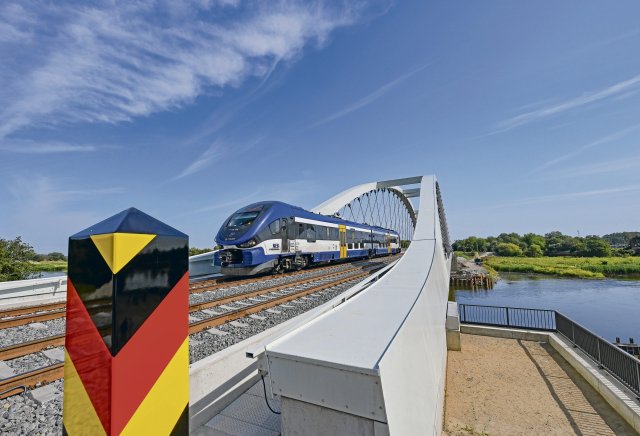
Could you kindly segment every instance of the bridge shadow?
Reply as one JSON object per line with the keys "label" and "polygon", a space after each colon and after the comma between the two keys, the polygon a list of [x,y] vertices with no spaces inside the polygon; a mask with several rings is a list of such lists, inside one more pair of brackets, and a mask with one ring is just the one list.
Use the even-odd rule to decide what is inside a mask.
{"label": "bridge shadow", "polygon": [[603,398],[600,394],[591,387],[582,376],[575,371],[549,344],[518,340],[519,345],[534,365],[545,383],[551,395],[566,417],[576,435],[635,435],[636,433],[614,410]]}

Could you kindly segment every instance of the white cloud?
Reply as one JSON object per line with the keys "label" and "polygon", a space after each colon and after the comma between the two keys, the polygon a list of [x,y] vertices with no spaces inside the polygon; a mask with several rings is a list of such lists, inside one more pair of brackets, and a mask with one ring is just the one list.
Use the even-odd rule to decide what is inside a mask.
{"label": "white cloud", "polygon": [[551,174],[545,178],[549,180],[589,176],[603,174],[616,173],[620,173],[624,171],[632,171],[636,172],[639,167],[640,169],[640,156],[635,156],[626,158],[607,161],[567,168],[563,168]]}
{"label": "white cloud", "polygon": [[13,140],[7,141],[0,141],[0,151],[15,153],[30,154],[44,154],[61,153],[84,152],[92,152],[97,151],[100,147],[89,144],[73,144],[55,141]]}
{"label": "white cloud", "polygon": [[533,169],[529,174],[534,174],[547,169],[563,162],[578,156],[587,150],[601,146],[623,137],[640,127],[640,123],[617,131],[595,140],[588,143],[571,152],[565,154],[549,160],[541,165]]}
{"label": "white cloud", "polygon": [[236,1],[164,2],[147,0],[138,2],[114,1],[91,6],[78,2],[30,3],[25,6],[9,4],[4,8],[29,8],[22,16],[32,17],[26,22],[16,13],[4,15],[0,32],[0,54],[4,54],[4,66],[0,67],[0,100],[4,101],[0,113],[0,139],[31,126],[47,126],[83,122],[117,123],[180,107],[217,88],[239,85],[249,77],[265,77],[278,61],[295,59],[307,45],[323,46],[334,29],[351,24],[357,19],[359,9],[348,5],[328,6],[321,2],[288,1],[240,4]]}
{"label": "white cloud", "polygon": [[636,93],[640,88],[640,75],[637,75],[627,80],[622,81],[600,90],[585,93],[577,97],[574,97],[558,103],[543,106],[504,120],[497,124],[496,129],[493,133],[498,133],[506,131],[559,114],[575,109],[583,107],[614,97],[627,97],[632,93]]}
{"label": "white cloud", "polygon": [[426,68],[427,64],[421,67],[404,74],[380,87],[366,96],[356,101],[344,108],[314,123],[311,127],[315,127],[345,116],[371,104],[385,95],[403,82]]}
{"label": "white cloud", "polygon": [[632,184],[621,186],[592,190],[568,193],[534,197],[523,198],[522,200],[511,203],[499,205],[495,207],[508,207],[562,201],[562,202],[613,195],[640,192],[640,184]]}
{"label": "white cloud", "polygon": [[103,196],[123,193],[122,189],[117,187],[101,188],[65,189],[59,181],[40,175],[36,174],[28,177],[17,177],[10,180],[4,185],[10,194],[10,198],[5,205],[12,211],[11,216],[0,217],[2,236],[13,238],[19,235],[26,241],[35,245],[36,250],[41,252],[62,251],[68,237],[91,224],[100,221],[100,217],[96,214],[82,209],[80,205]]}

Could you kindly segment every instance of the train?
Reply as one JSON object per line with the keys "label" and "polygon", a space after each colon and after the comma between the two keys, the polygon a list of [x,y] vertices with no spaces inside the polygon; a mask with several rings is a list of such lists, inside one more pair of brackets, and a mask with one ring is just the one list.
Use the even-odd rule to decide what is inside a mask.
{"label": "train", "polygon": [[302,269],[308,266],[321,263],[336,262],[347,259],[369,258],[401,252],[400,235],[395,231],[380,227],[351,222],[335,216],[327,216],[311,212],[299,207],[277,201],[266,201],[251,204],[238,210],[225,220],[215,238],[219,250],[214,254],[214,266],[219,267],[221,274],[235,276],[248,276],[267,273],[276,273]]}

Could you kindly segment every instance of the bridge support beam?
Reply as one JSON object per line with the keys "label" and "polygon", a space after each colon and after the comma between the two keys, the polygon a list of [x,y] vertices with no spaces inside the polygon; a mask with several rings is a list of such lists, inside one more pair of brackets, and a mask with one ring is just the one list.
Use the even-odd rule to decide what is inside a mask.
{"label": "bridge support beam", "polygon": [[71,236],[69,240],[69,275],[67,285],[67,303],[63,416],[64,433],[69,435],[188,434],[189,370],[188,325],[188,236],[136,209],[131,208]]}

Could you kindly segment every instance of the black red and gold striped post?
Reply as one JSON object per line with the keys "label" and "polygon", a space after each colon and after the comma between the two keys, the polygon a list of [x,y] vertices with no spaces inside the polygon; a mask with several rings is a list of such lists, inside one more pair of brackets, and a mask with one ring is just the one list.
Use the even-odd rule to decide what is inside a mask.
{"label": "black red and gold striped post", "polygon": [[130,208],[70,237],[67,295],[64,382],[63,423],[65,435],[145,435],[188,434],[189,369],[188,330],[188,236],[134,208]]}

